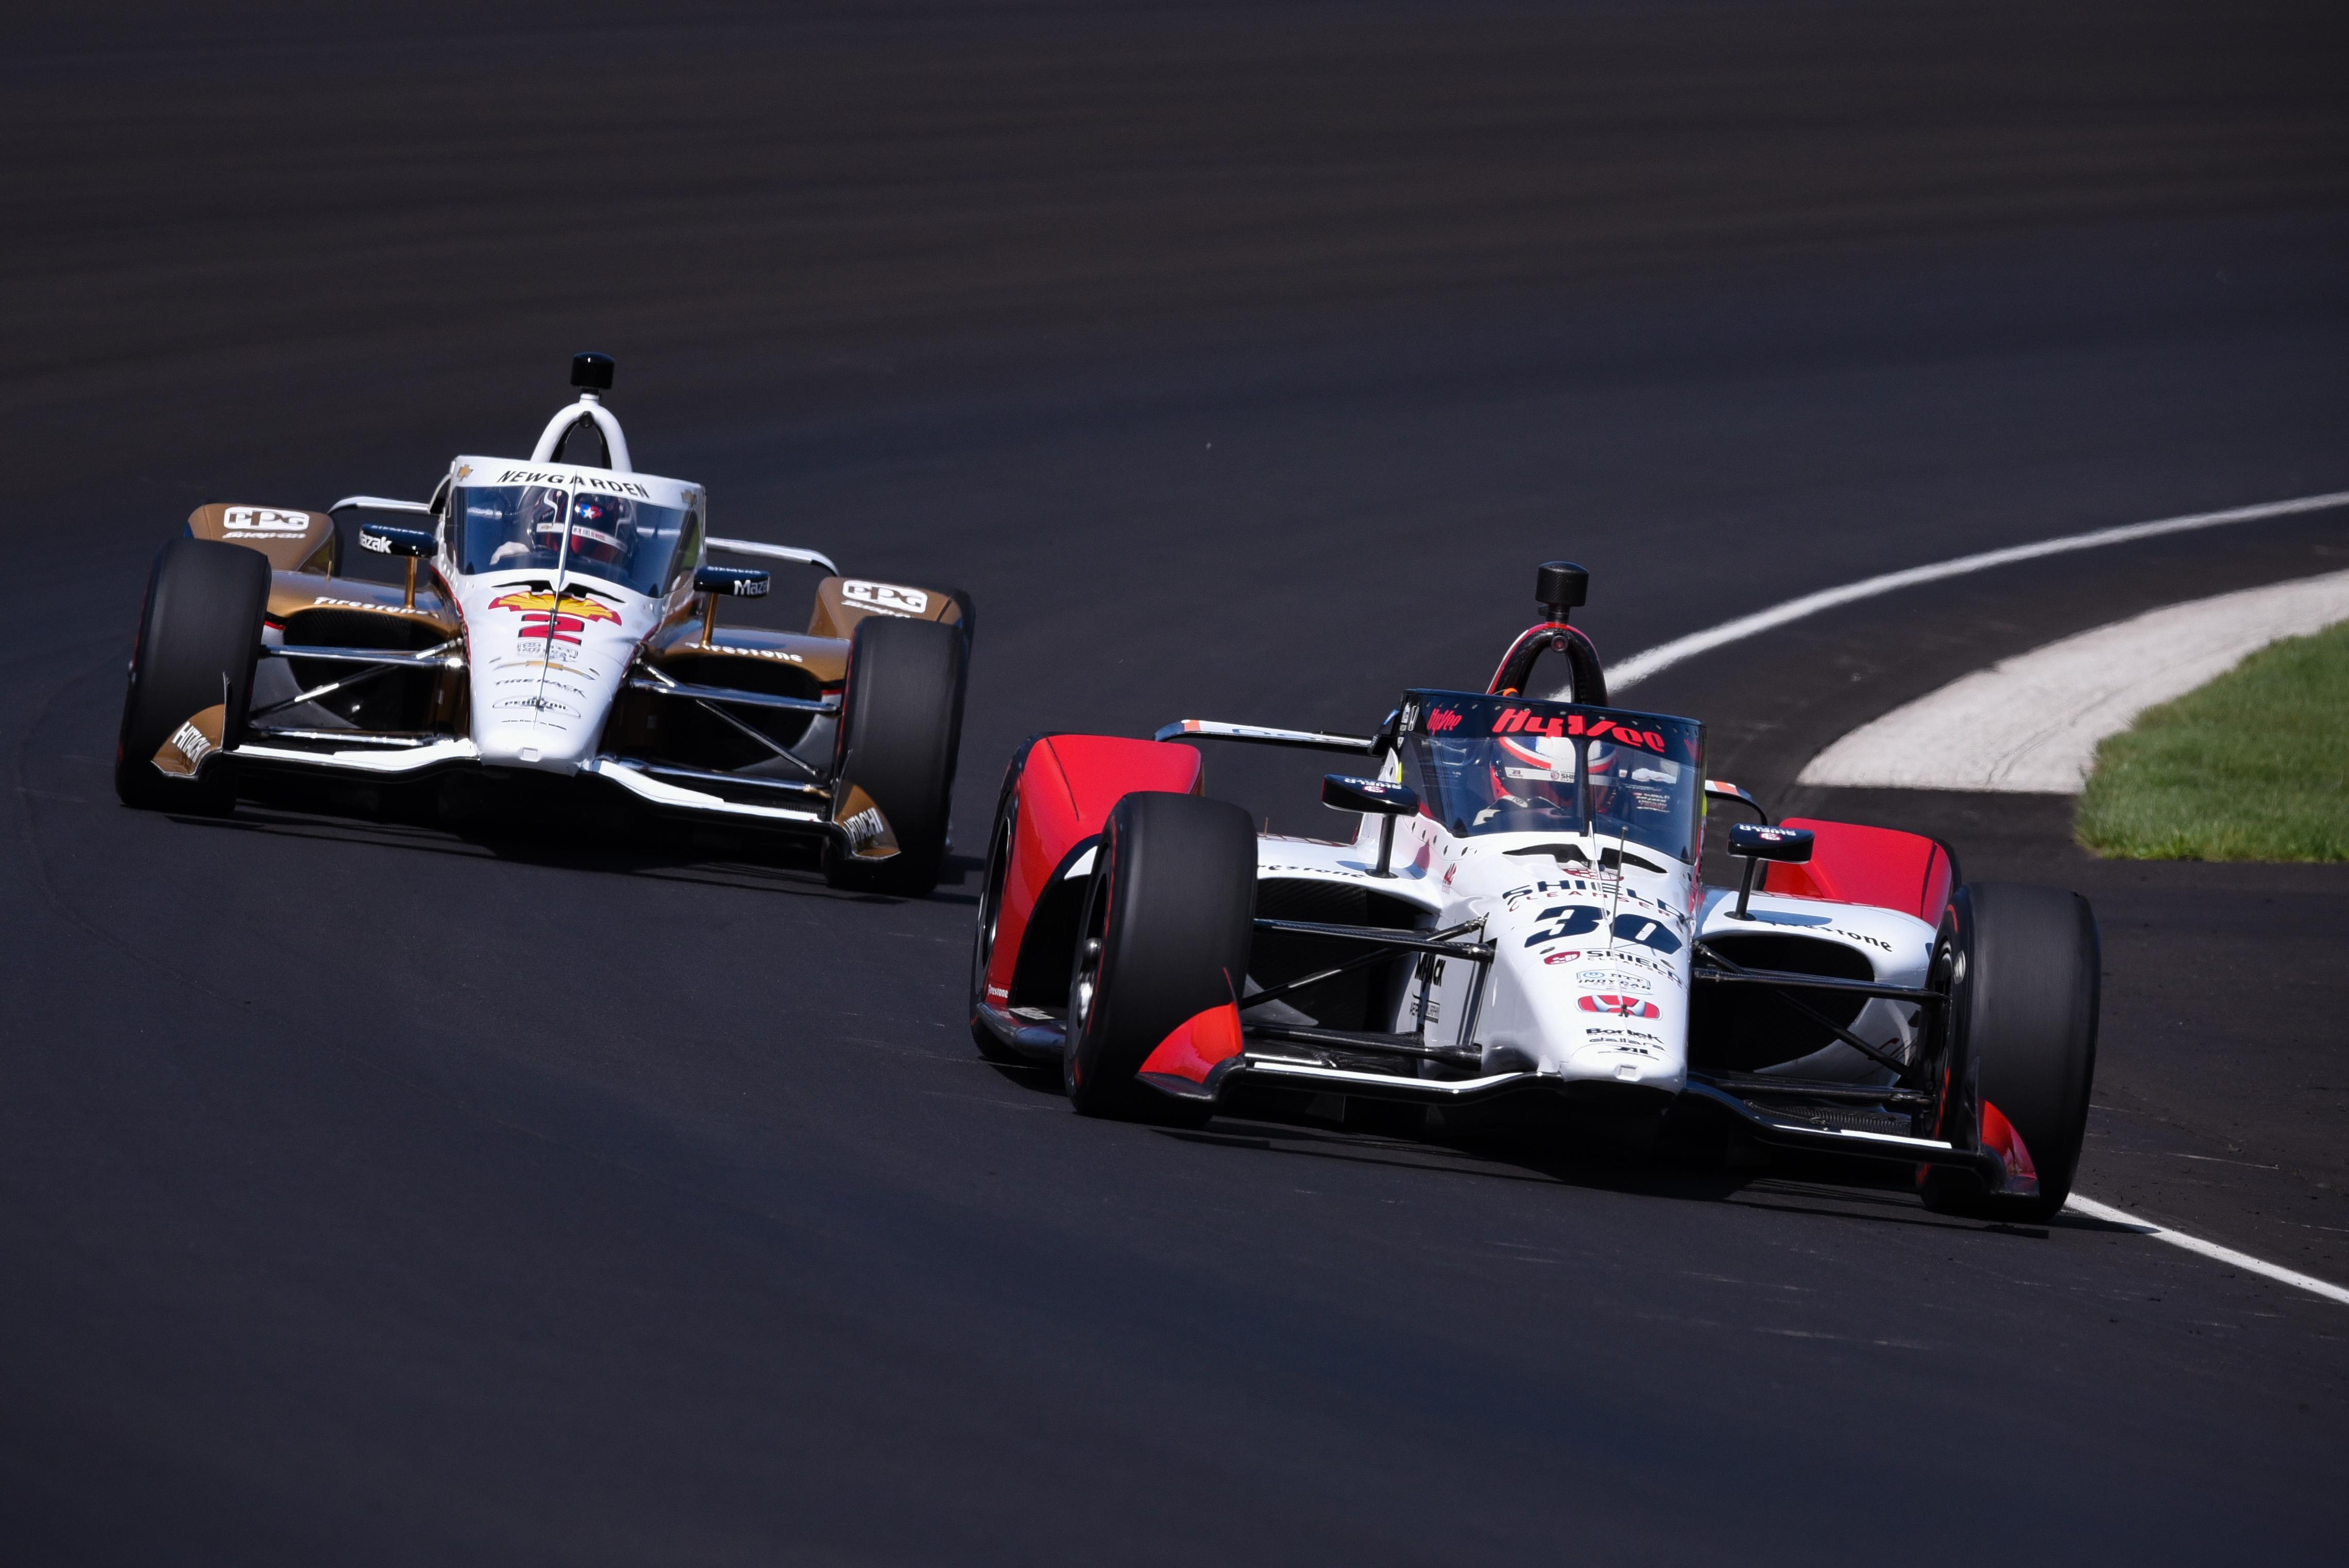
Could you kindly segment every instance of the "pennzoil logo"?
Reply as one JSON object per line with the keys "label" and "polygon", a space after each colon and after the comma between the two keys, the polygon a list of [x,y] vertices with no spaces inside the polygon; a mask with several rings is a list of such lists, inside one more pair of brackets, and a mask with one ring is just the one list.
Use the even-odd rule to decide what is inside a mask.
{"label": "pennzoil logo", "polygon": [[595,600],[571,594],[561,595],[559,604],[554,593],[523,591],[502,595],[491,601],[488,608],[516,611],[523,614],[523,638],[540,637],[551,642],[579,643],[579,634],[591,621],[619,622],[621,618],[617,611]]}

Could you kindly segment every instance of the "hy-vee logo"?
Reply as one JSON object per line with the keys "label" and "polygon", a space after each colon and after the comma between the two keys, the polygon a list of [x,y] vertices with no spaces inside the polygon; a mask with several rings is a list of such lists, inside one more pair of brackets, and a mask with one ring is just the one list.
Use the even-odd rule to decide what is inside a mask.
{"label": "hy-vee logo", "polygon": [[1582,714],[1544,715],[1528,708],[1512,707],[1505,709],[1495,719],[1492,733],[1496,735],[1516,733],[1559,738],[1570,736],[1595,739],[1611,738],[1618,743],[1646,748],[1661,754],[1665,748],[1664,738],[1658,732],[1639,730],[1605,717],[1586,718]]}

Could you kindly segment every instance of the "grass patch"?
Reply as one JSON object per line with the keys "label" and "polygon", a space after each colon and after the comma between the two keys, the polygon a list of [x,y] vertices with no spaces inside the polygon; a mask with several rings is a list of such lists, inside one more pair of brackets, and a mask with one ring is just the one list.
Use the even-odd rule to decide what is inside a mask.
{"label": "grass patch", "polygon": [[2251,655],[2234,670],[2175,701],[2147,710],[2129,730],[2102,741],[2075,819],[2075,833],[2083,846],[2102,856],[2134,859],[2327,861],[2349,860],[2349,622],[2312,636],[2286,639]]}

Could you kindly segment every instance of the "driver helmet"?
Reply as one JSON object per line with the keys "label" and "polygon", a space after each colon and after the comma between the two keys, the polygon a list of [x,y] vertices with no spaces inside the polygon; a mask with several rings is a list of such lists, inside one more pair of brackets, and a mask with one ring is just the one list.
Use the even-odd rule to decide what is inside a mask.
{"label": "driver helmet", "polygon": [[1547,807],[1569,816],[1574,815],[1575,771],[1573,748],[1578,741],[1569,738],[1516,735],[1498,738],[1491,786],[1495,804],[1505,801],[1523,809]]}
{"label": "driver helmet", "polygon": [[529,542],[551,562],[560,551],[569,498],[568,491],[556,489],[540,489],[531,507],[529,527]]}
{"label": "driver helmet", "polygon": [[1588,747],[1586,768],[1593,817],[1610,814],[1619,777],[1619,748],[1611,744],[1578,738],[1516,735],[1497,738],[1501,753],[1492,785],[1496,796],[1505,795],[1531,805],[1547,805],[1575,816],[1575,747]]}
{"label": "driver helmet", "polygon": [[571,510],[570,559],[576,562],[624,568],[633,552],[635,530],[634,504],[625,498],[584,491],[575,494]]}

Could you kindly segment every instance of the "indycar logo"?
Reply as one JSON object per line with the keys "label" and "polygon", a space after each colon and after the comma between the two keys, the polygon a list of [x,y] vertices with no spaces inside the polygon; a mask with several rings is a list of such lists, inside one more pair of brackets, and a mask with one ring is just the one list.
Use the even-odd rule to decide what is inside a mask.
{"label": "indycar logo", "polygon": [[1595,740],[1611,738],[1616,742],[1662,753],[1665,749],[1665,739],[1659,732],[1639,730],[1606,717],[1585,718],[1580,713],[1545,716],[1525,707],[1505,708],[1495,719],[1492,733],[1496,735],[1516,733],[1546,735],[1552,738],[1580,737]]}
{"label": "indycar logo", "polygon": [[558,601],[554,593],[524,591],[502,595],[491,601],[489,608],[512,610],[524,615],[520,635],[524,639],[542,638],[549,642],[580,643],[579,634],[591,621],[620,622],[618,612],[592,599],[564,593]]}
{"label": "indycar logo", "polygon": [[1659,1016],[1659,1010],[1653,1003],[1640,997],[1612,993],[1584,994],[1578,998],[1578,1005],[1581,1010],[1593,1013],[1604,1013],[1624,1017],[1651,1019]]}
{"label": "indycar logo", "polygon": [[921,590],[859,580],[848,580],[843,583],[841,592],[844,600],[870,610],[896,614],[921,615],[927,612],[930,595]]}
{"label": "indycar logo", "polygon": [[1643,976],[1627,972],[1619,972],[1594,969],[1578,972],[1575,977],[1578,983],[1597,986],[1611,986],[1619,991],[1648,991],[1652,989],[1652,983]]}
{"label": "indycar logo", "polygon": [[262,508],[232,506],[226,509],[222,517],[223,531],[232,535],[251,535],[288,537],[306,534],[310,526],[308,513],[298,511],[286,511]]}

